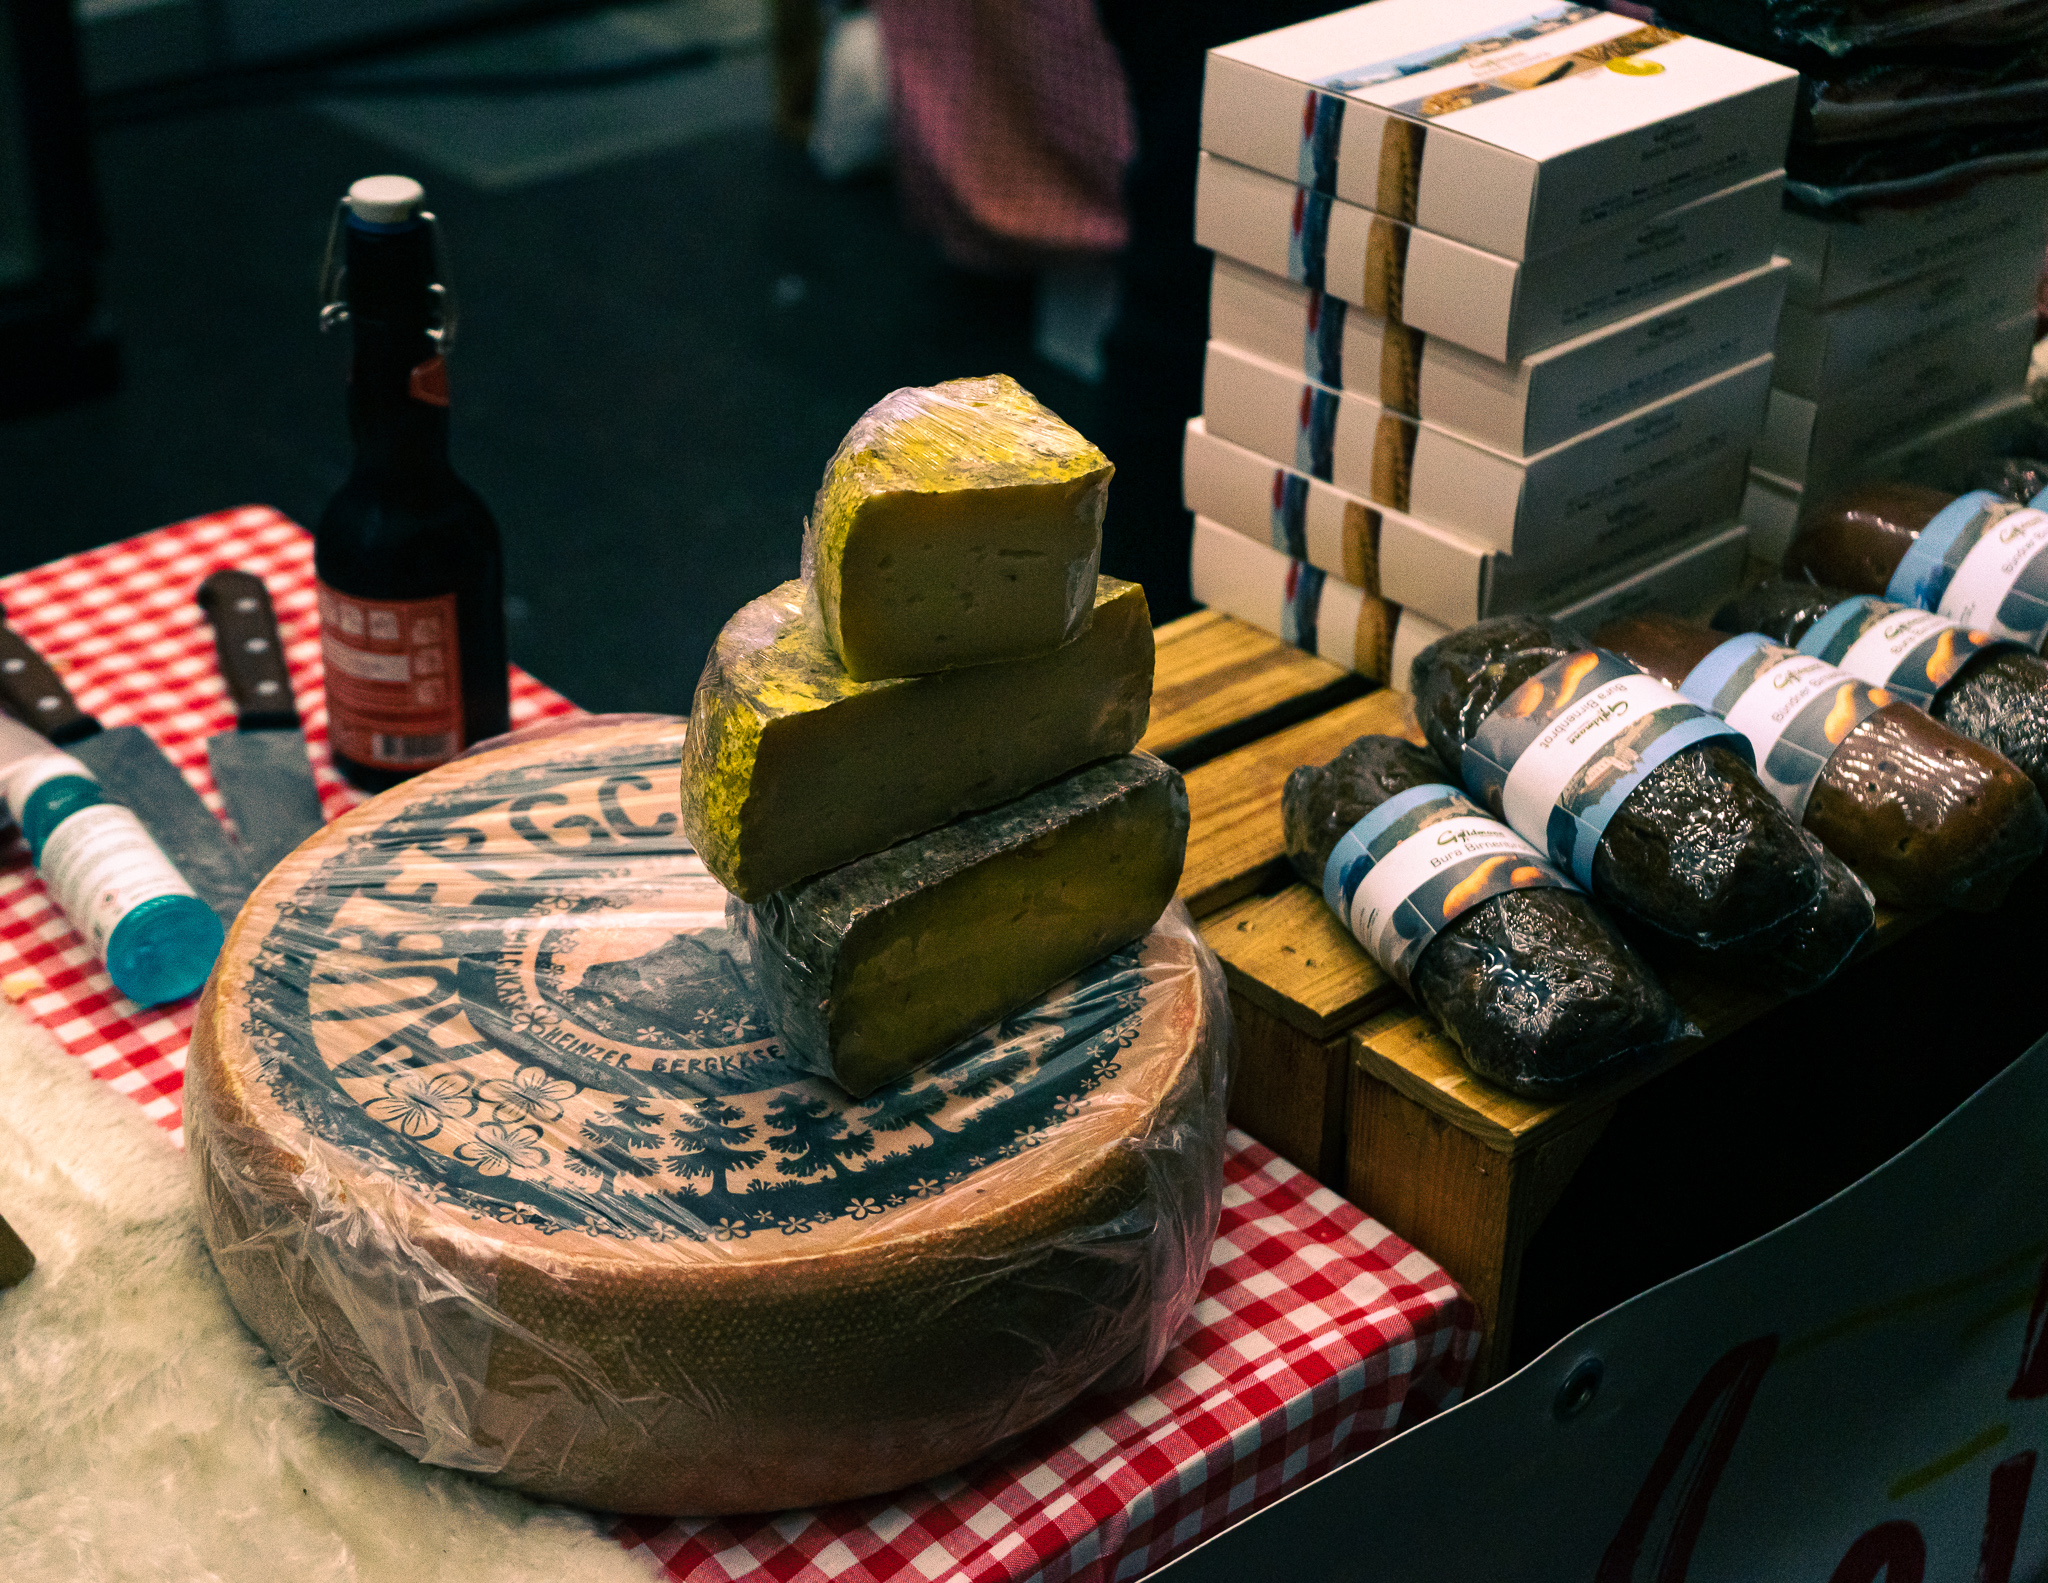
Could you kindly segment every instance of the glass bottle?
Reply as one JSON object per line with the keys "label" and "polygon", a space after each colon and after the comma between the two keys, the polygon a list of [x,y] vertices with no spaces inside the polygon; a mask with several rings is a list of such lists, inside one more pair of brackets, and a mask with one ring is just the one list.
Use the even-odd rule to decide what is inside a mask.
{"label": "glass bottle", "polygon": [[434,222],[416,180],[378,175],[354,183],[337,214],[339,257],[330,242],[331,288],[322,323],[348,322],[354,338],[347,403],[356,456],[350,473],[319,518],[315,550],[331,757],[343,777],[366,790],[382,790],[509,728],[501,553],[496,525],[479,495],[456,475],[448,461],[447,293],[437,277]]}

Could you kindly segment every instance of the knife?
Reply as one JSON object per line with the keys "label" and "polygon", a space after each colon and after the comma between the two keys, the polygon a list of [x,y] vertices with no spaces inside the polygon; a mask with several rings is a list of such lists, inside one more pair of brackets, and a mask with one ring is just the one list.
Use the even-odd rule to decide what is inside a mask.
{"label": "knife", "polygon": [[198,602],[214,628],[219,666],[238,711],[237,730],[208,738],[207,749],[210,766],[254,872],[261,877],[325,822],[295,704],[272,604],[263,580],[243,570],[221,570],[208,577],[198,589]]}
{"label": "knife", "polygon": [[129,806],[198,895],[227,923],[231,923],[253,886],[253,875],[221,825],[180,772],[140,726],[105,727],[80,710],[55,672],[26,641],[0,620],[0,694],[17,715],[85,765],[108,795]]}

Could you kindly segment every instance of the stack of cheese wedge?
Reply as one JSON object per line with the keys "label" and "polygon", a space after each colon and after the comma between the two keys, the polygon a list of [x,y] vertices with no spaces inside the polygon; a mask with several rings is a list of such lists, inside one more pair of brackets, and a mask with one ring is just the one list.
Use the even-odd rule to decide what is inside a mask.
{"label": "stack of cheese wedge", "polygon": [[1146,726],[1155,654],[1143,589],[1097,574],[1110,462],[1006,375],[896,391],[861,418],[830,461],[805,538],[804,576],[743,607],[719,636],[698,686],[682,768],[684,827],[709,868],[742,902],[760,987],[793,1060],[863,1096],[1146,933],[1173,896],[1184,858],[1189,809],[1179,774],[1135,747]]}

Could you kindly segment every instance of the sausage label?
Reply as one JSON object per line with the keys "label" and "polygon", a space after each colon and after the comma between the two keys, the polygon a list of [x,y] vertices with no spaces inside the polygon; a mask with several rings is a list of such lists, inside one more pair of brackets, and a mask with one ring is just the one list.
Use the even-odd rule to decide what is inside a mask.
{"label": "sausage label", "polygon": [[1890,599],[1940,613],[1961,624],[2038,648],[2048,633],[2048,511],[2021,506],[1988,490],[1961,495],[1931,519],[1904,556],[1886,592]]}
{"label": "sausage label", "polygon": [[1817,656],[1771,643],[1760,634],[1750,633],[1726,641],[1704,658],[1682,682],[1682,694],[1721,715],[1749,739],[1755,754],[1759,778],[1794,818],[1802,818],[1813,788],[1834,752],[1859,724],[1894,699],[1885,689],[1871,686]]}
{"label": "sausage label", "polygon": [[1339,840],[1324,868],[1324,896],[1368,953],[1406,989],[1425,946],[1449,923],[1480,902],[1509,890],[1575,887],[1518,834],[1486,815],[1460,791],[1446,784],[1414,786],[1375,808]]}
{"label": "sausage label", "polygon": [[1462,752],[1461,769],[1468,789],[1481,804],[1543,850],[1583,888],[1590,889],[1594,855],[1608,822],[1645,776],[1677,752],[1704,741],[1718,740],[1748,760],[1748,740],[1726,723],[1626,661],[1605,652],[1588,648],[1557,661],[1518,688],[1482,723]]}
{"label": "sausage label", "polygon": [[1857,596],[1832,607],[1809,628],[1797,645],[1800,651],[1837,665],[1849,675],[1882,688],[1922,708],[1930,708],[1941,693],[1977,653],[2021,646],[2014,641],[1951,621],[1943,615],[1868,596]]}

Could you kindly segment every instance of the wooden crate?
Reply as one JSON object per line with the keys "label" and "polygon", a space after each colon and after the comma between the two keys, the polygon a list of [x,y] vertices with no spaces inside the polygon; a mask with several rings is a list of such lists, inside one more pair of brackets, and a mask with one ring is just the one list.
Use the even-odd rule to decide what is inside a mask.
{"label": "wooden crate", "polygon": [[1156,664],[1151,720],[1140,746],[1184,771],[1293,723],[1310,718],[1369,690],[1371,682],[1234,618],[1205,609],[1155,630]]}

